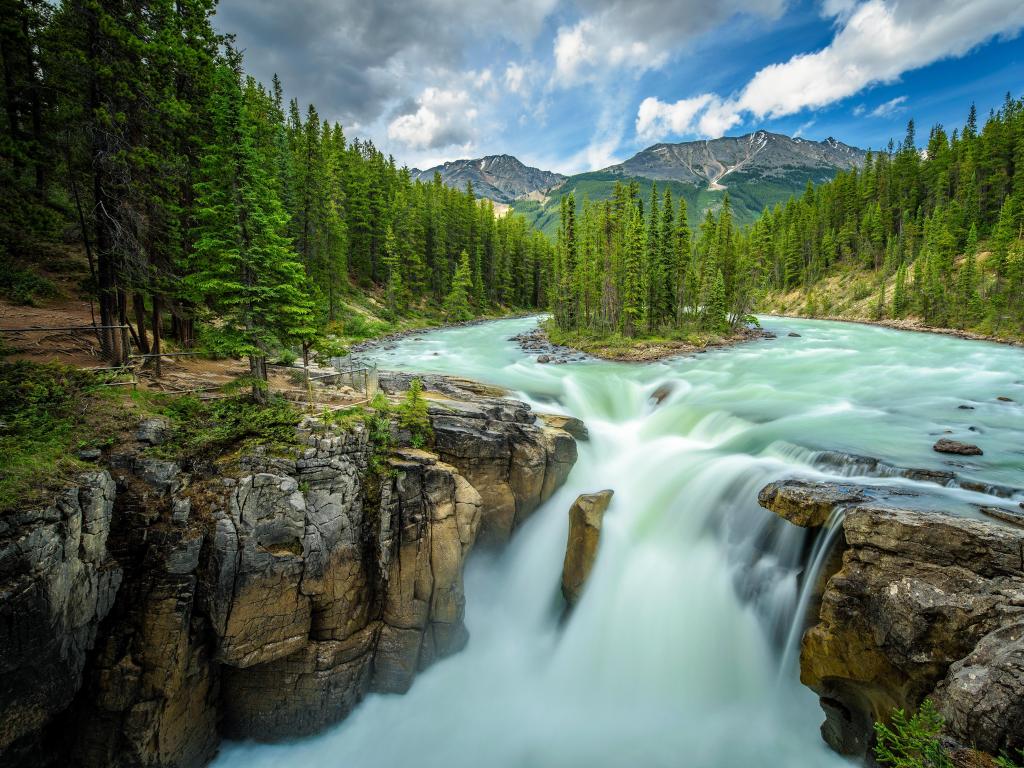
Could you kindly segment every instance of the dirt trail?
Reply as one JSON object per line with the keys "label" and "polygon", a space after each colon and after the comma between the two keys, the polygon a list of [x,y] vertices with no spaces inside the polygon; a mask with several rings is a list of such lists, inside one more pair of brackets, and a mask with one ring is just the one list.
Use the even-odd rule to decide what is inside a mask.
{"label": "dirt trail", "polygon": [[[214,390],[248,374],[248,364],[244,361],[228,359],[210,359],[197,357],[162,357],[161,376],[157,379],[151,367],[135,366],[139,388],[172,393],[199,390]],[[56,362],[81,368],[105,367],[98,341],[91,332],[53,331],[18,334],[0,334],[0,338],[12,352],[6,356],[6,360],[28,360],[39,363]],[[83,327],[93,325],[93,313],[88,301],[63,298],[42,302],[37,306],[19,306],[0,299],[0,329],[35,327]],[[272,367],[269,376],[270,389],[296,401],[305,401],[307,397],[302,371]],[[314,384],[313,402],[318,406],[337,406],[365,400],[364,395],[347,387],[325,387]],[[172,352],[172,346],[165,341],[165,351]],[[317,368],[310,368],[313,375],[317,374]]]}

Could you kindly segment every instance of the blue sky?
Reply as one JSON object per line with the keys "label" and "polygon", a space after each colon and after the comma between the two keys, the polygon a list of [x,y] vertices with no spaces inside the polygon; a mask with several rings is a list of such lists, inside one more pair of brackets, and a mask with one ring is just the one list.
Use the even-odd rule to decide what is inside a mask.
{"label": "blue sky", "polygon": [[265,82],[278,71],[289,95],[316,103],[322,116],[344,123],[348,135],[368,137],[402,163],[423,168],[450,159],[508,152],[537,167],[569,173],[606,167],[653,143],[737,135],[761,128],[818,140],[831,136],[855,146],[877,148],[902,137],[907,119],[914,117],[922,140],[933,123],[960,127],[973,100],[982,116],[1000,105],[1006,92],[1024,95],[1024,2],[1020,0],[758,0],[304,0],[221,0],[216,24],[223,31],[236,33],[250,72]]}

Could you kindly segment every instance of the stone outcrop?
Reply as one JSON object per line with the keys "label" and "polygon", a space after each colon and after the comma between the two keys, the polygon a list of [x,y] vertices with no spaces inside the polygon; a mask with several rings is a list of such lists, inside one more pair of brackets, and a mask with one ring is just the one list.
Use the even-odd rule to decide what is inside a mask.
{"label": "stone outcrop", "polygon": [[[455,467],[481,495],[484,509],[480,525],[479,540],[481,545],[493,546],[504,544],[519,525],[565,481],[577,458],[576,442],[568,430],[539,421],[527,404],[511,400],[469,395],[459,381],[433,376],[423,377],[424,386],[440,393],[430,401],[429,408],[436,452],[443,461]],[[412,376],[392,374],[379,380],[384,391],[399,393],[407,389]],[[579,433],[581,424],[563,424]]]}
{"label": "stone outcrop", "polygon": [[384,475],[369,470],[373,447],[362,424],[340,430],[309,419],[299,427],[303,447],[284,457],[256,451],[236,461],[225,475],[190,473],[174,461],[148,455],[148,446],[164,443],[168,426],[154,421],[141,424],[133,442],[102,458],[109,469],[88,474],[45,509],[4,516],[0,526],[0,762],[6,766],[203,766],[215,755],[222,736],[270,740],[308,735],[346,716],[368,691],[404,692],[419,670],[465,646],[463,567],[486,521],[500,521],[508,533],[564,480],[575,459],[575,443],[566,431],[540,423],[525,405],[471,392],[469,382],[445,383],[446,393],[432,393],[431,419],[438,439],[435,451],[394,448]]}
{"label": "stone outcrop", "polygon": [[[766,488],[761,495],[763,505],[797,522],[822,518],[822,510],[841,502],[847,509],[843,524],[841,567],[827,579],[816,622],[805,632],[801,650],[801,680],[819,694],[827,717],[821,732],[830,745],[846,754],[863,754],[870,746],[873,722],[887,719],[894,708],[916,709],[926,697],[934,700],[946,721],[946,733],[960,744],[996,755],[1024,747],[1024,531],[1017,528],[933,512],[903,509],[878,503],[870,488],[859,502],[840,488],[791,481]],[[794,512],[800,498],[806,500],[806,510]]]}
{"label": "stone outcrop", "polygon": [[562,574],[561,587],[562,595],[570,607],[574,606],[579,600],[596,558],[604,516],[613,495],[613,490],[604,490],[597,493],[580,495],[575,501],[569,511],[569,530]]}
{"label": "stone outcrop", "polygon": [[34,735],[57,713],[64,709],[81,687],[83,671],[102,622],[112,608],[123,572],[107,553],[116,484],[106,470],[82,474],[77,485],[66,489],[48,506],[0,516],[0,701],[3,705],[0,720],[0,758],[10,747],[13,752],[32,751]]}

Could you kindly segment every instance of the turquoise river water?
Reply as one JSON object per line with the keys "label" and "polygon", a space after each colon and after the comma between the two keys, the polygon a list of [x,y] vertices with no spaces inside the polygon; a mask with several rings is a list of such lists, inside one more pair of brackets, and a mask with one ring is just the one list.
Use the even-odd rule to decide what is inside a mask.
{"label": "turquoise river water", "polygon": [[[423,672],[406,695],[370,695],[347,720],[316,737],[280,745],[228,744],[215,764],[219,768],[711,768],[825,768],[848,765],[824,746],[817,731],[822,717],[814,694],[800,686],[792,648],[805,619],[800,614],[799,575],[806,566],[806,534],[757,506],[757,491],[769,481],[791,475],[824,478],[859,474],[857,466],[823,465],[818,451],[840,451],[877,457],[897,466],[955,470],[967,479],[1018,487],[1024,482],[1024,352],[1017,348],[855,324],[761,318],[779,338],[642,366],[595,361],[543,366],[508,339],[537,323],[529,317],[427,333],[371,354],[382,368],[454,374],[505,387],[538,410],[578,415],[591,431],[567,484],[524,525],[501,554],[478,553],[466,569],[468,648]],[[614,488],[595,568],[579,606],[562,624],[558,588],[571,502],[579,493]],[[872,476],[862,481],[926,489],[932,504],[958,514],[975,514],[972,504],[1007,502],[961,489]],[[985,455],[962,460],[933,453],[933,441],[947,432],[983,447]],[[659,405],[651,395],[664,386],[671,392]]]}

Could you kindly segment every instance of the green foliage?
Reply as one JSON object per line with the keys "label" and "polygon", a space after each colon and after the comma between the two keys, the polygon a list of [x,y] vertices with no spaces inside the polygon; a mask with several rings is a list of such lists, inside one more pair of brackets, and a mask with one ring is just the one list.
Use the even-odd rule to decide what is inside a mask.
{"label": "green foliage", "polygon": [[407,394],[397,411],[399,427],[410,431],[412,445],[416,448],[423,448],[433,436],[432,428],[429,420],[427,402],[423,395],[423,387],[420,378],[414,378],[411,382]]}
{"label": "green foliage", "polygon": [[[931,325],[979,330],[1011,338],[1024,337],[1024,154],[1024,100],[1008,95],[1001,109],[994,111],[979,131],[973,110],[964,131],[947,134],[941,125],[933,128],[928,137],[926,154],[914,145],[915,130],[909,130],[902,144],[868,156],[863,167],[839,173],[835,178],[769,209],[742,238],[766,289],[781,294],[795,288],[809,288],[827,274],[842,276],[839,290],[861,303],[869,297],[874,286],[896,274],[889,312],[895,319],[912,315]],[[874,302],[874,317],[882,317],[883,301]]]}
{"label": "green foliage", "polygon": [[555,322],[560,330],[610,338],[620,333],[629,339],[673,336],[683,329],[718,335],[731,333],[751,313],[758,276],[746,242],[741,239],[735,227],[729,195],[723,196],[718,213],[708,211],[694,239],[689,226],[685,200],[676,209],[670,186],[660,198],[657,186],[652,184],[647,208],[642,205],[637,184],[616,185],[611,200],[595,203],[586,200],[578,213],[574,195],[561,199],[561,223],[552,271],[553,293],[550,301]]}
{"label": "green foliage", "polygon": [[[1014,760],[1004,755],[995,759],[995,763],[998,768],[1021,768],[1021,766]],[[1024,762],[1024,749],[1022,749],[1017,751],[1020,759]]]}
{"label": "green foliage", "polygon": [[392,448],[392,410],[391,405],[384,393],[378,392],[370,402],[370,409],[367,414],[366,421],[369,432],[369,438],[373,449],[370,460],[370,469],[376,477],[383,477],[389,473],[387,462]]}
{"label": "green foliage", "polygon": [[245,396],[206,400],[188,395],[172,399],[162,412],[171,422],[172,430],[169,440],[159,448],[159,453],[174,458],[188,460],[212,460],[257,446],[263,446],[275,450],[281,450],[298,445],[296,428],[302,414],[295,406],[282,398],[274,397],[264,404]]}
{"label": "green foliage", "polygon": [[893,711],[891,727],[881,723],[875,723],[876,738],[875,756],[879,763],[897,768],[953,768],[953,764],[942,745],[939,739],[944,722],[931,700],[925,700],[917,713],[909,718],[902,709]]}
{"label": "green foliage", "polygon": [[370,319],[360,313],[354,312],[346,317],[342,324],[341,331],[344,336],[359,340],[374,338],[392,331],[394,327],[392,324]]}
{"label": "green foliage", "polygon": [[472,319],[473,313],[469,303],[469,292],[472,287],[472,279],[468,253],[464,250],[460,257],[459,266],[454,275],[451,288],[445,300],[444,307],[446,318],[451,322],[463,322]]}
{"label": "green foliage", "polygon": [[39,275],[34,271],[20,267],[10,260],[0,259],[0,295],[13,303],[23,305],[34,305],[37,299],[55,296],[57,292],[55,285],[48,279]]}
{"label": "green foliage", "polygon": [[194,253],[187,259],[189,274],[185,282],[194,301],[207,304],[218,320],[209,324],[206,336],[209,347],[221,355],[249,357],[254,377],[266,380],[265,360],[271,348],[291,342],[311,340],[316,335],[311,302],[307,294],[305,273],[286,236],[288,218],[277,196],[276,185],[267,172],[270,158],[259,148],[258,123],[243,96],[237,73],[226,65],[218,69],[217,85],[208,107],[214,119],[214,135],[203,156],[196,185],[197,199]]}
{"label": "green foliage", "polygon": [[[372,313],[396,321],[439,313],[456,282],[460,284],[450,314],[460,319],[509,308],[545,307],[552,246],[519,215],[496,217],[493,204],[439,182],[419,183],[369,141],[347,138],[341,126],[323,120],[315,106],[287,100],[276,76],[268,87],[245,75],[231,36],[214,31],[215,0],[142,0],[136,3],[13,1],[0,20],[5,109],[0,131],[0,293],[21,303],[46,295],[49,285],[31,273],[6,266],[39,261],[40,245],[57,241],[59,232],[77,230],[88,255],[93,279],[88,283],[102,325],[132,322],[144,352],[152,337],[169,338],[190,349],[197,340],[220,355],[249,356],[253,382],[266,378],[266,358],[282,347],[324,347],[325,332],[344,320],[346,304],[381,295],[387,308]],[[102,341],[110,358],[120,354],[120,336],[112,333]],[[348,336],[377,335],[377,329],[354,328]]]}
{"label": "green foliage", "polygon": [[50,364],[41,365],[20,361],[11,363],[0,362],[0,456],[4,457],[0,465],[0,511],[37,502],[45,498],[45,492],[73,478],[74,473],[85,466],[74,456],[79,449],[106,447],[118,430],[132,421],[113,393],[104,389],[102,379],[74,368]]}

